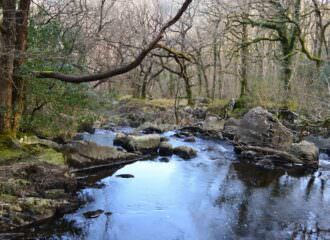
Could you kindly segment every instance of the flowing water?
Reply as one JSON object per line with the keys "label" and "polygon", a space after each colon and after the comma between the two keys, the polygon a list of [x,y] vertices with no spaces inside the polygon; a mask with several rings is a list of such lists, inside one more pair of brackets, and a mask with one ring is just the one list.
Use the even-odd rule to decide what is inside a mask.
{"label": "flowing water", "polygon": [[[297,238],[307,232],[312,239],[329,239],[330,223],[330,161],[327,155],[321,155],[321,167],[318,172],[304,176],[291,176],[281,171],[266,171],[250,165],[238,162],[233,151],[233,147],[225,142],[199,139],[194,143],[187,143],[173,136],[173,131],[165,134],[174,146],[187,145],[198,150],[198,155],[194,160],[185,161],[173,155],[168,162],[161,161],[160,157],[127,165],[115,172],[107,172],[95,177],[100,178],[98,186],[85,189],[81,191],[81,195],[90,200],[87,204],[76,211],[35,230],[35,235],[49,239],[132,240],[208,240],[231,239],[291,239],[294,234]],[[112,145],[114,133],[100,130],[93,135],[85,135],[85,139],[96,142],[101,145]],[[113,214],[101,214],[98,218],[86,219],[82,213],[99,209]],[[117,178],[117,174],[133,174],[134,178]]]}

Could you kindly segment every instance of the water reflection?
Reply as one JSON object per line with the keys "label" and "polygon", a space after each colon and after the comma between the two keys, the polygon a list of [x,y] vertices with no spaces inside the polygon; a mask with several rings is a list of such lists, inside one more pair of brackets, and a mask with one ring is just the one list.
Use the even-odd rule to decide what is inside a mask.
{"label": "water reflection", "polygon": [[238,178],[248,187],[268,187],[271,183],[276,182],[278,182],[278,180],[281,176],[285,174],[285,171],[280,169],[270,170],[264,169],[260,167],[247,163],[233,163],[232,166],[233,169],[236,173]]}
{"label": "water reflection", "polygon": [[[330,222],[328,217],[330,213],[329,202],[329,188],[325,187],[325,181],[317,177],[319,173],[298,178],[290,176],[286,173],[282,171],[273,171],[265,170],[246,164],[234,163],[229,170],[227,179],[231,179],[225,183],[221,194],[217,202],[219,208],[230,210],[230,215],[236,216],[236,221],[232,222],[233,231],[235,236],[241,239],[291,239],[294,234],[303,226],[303,229],[309,228],[318,230],[317,225],[323,225],[330,226]],[[315,236],[323,234],[324,232],[317,233],[315,232]],[[313,233],[311,232],[307,239],[309,239]],[[233,193],[233,187],[237,190]]]}
{"label": "water reflection", "polygon": [[[52,227],[43,226],[47,231],[39,232],[39,236],[53,235],[54,238],[70,239],[149,240],[186,240],[251,239],[289,239],[302,233],[301,229],[330,228],[330,196],[327,170],[322,170],[313,174],[300,175],[285,172],[281,170],[264,170],[249,164],[237,162],[231,146],[221,142],[208,141],[199,139],[194,143],[186,143],[179,139],[171,137],[171,141],[174,146],[181,145],[188,145],[198,149],[198,157],[191,161],[183,161],[175,156],[171,157],[168,162],[162,162],[157,159],[137,162],[118,169],[93,175],[91,181],[99,180],[100,187],[93,187],[83,190],[82,194],[88,198],[94,199],[76,212],[65,216],[64,220],[75,223],[64,229],[58,222],[53,223]],[[111,216],[103,214],[95,219],[86,219],[82,213],[99,209],[112,213]],[[98,138],[96,133],[94,140],[110,146],[112,136]],[[115,175],[120,174],[133,174],[134,178],[126,179],[109,176],[116,171]],[[169,138],[173,133],[165,133]],[[71,231],[78,228],[82,231]]]}

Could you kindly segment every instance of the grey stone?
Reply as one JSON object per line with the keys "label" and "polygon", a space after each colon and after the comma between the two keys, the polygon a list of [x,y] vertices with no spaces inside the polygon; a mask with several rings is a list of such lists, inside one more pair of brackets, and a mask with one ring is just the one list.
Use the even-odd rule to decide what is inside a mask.
{"label": "grey stone", "polygon": [[313,143],[306,141],[301,141],[303,142],[291,144],[290,153],[295,156],[301,160],[306,164],[312,164],[310,165],[316,164],[318,163],[319,157],[319,150],[314,143]]}
{"label": "grey stone", "polygon": [[260,107],[252,109],[246,114],[244,116],[240,122],[236,136],[238,142],[242,144],[254,146],[274,148],[280,150],[285,151],[289,150],[293,140],[293,136],[290,130],[283,125],[279,120],[266,110]]}
{"label": "grey stone", "polygon": [[172,145],[168,142],[161,142],[159,148],[159,155],[162,156],[171,156],[173,153],[173,149]]}
{"label": "grey stone", "polygon": [[175,148],[174,149],[174,154],[186,160],[193,158],[197,156],[197,151],[192,148],[185,146],[180,146]]}

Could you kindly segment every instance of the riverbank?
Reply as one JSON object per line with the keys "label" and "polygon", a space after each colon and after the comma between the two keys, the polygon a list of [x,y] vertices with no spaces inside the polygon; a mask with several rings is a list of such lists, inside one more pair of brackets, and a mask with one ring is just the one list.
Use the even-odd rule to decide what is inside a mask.
{"label": "riverbank", "polygon": [[26,145],[21,143],[17,140],[6,137],[2,137],[0,147],[0,232],[4,232],[35,223],[69,211],[78,206],[78,199],[76,195],[77,187],[76,179],[69,173],[69,169],[65,163],[63,154],[51,148],[39,145]]}
{"label": "riverbank", "polygon": [[[2,232],[35,223],[71,211],[80,205],[77,190],[100,179],[99,177],[90,179],[88,175],[89,171],[113,167],[117,169],[128,163],[143,159],[148,159],[159,154],[168,159],[173,154],[184,159],[190,159],[198,155],[196,150],[178,146],[174,147],[168,143],[168,138],[158,135],[170,130],[176,130],[175,136],[185,142],[195,143],[197,137],[217,140],[226,140],[233,144],[240,160],[271,171],[281,169],[286,171],[293,166],[307,168],[313,173],[318,167],[318,150],[313,145],[300,144],[305,138],[318,146],[323,153],[330,150],[329,138],[326,127],[314,127],[314,136],[299,124],[299,120],[289,114],[287,118],[278,119],[275,115],[263,110],[259,110],[253,116],[238,119],[230,118],[246,111],[230,109],[229,103],[211,104],[202,100],[193,107],[182,105],[174,107],[172,100],[158,100],[148,101],[125,99],[117,103],[105,114],[106,118],[95,122],[93,126],[85,127],[92,133],[98,128],[112,130],[115,134],[105,141],[117,141],[117,146],[102,146],[86,141],[83,135],[79,134],[72,140],[58,142],[30,137],[15,140],[8,138],[3,138],[0,143],[0,203],[2,207],[0,213],[0,224]],[[122,132],[123,127],[134,127],[131,132]],[[257,122],[257,129],[250,125]],[[283,141],[278,136],[287,136]],[[88,174],[80,175],[81,170]],[[321,131],[323,136],[317,136]]]}
{"label": "riverbank", "polygon": [[[95,172],[82,172],[80,176],[92,184],[79,191],[80,196],[88,201],[75,211],[41,225],[36,225],[32,228],[23,229],[15,232],[25,237],[49,239],[55,238],[72,239],[116,239],[125,240],[136,239],[153,240],[156,235],[159,240],[188,238],[194,240],[207,239],[212,240],[237,238],[258,239],[293,239],[328,238],[330,222],[328,218],[329,210],[329,164],[330,160],[325,154],[320,155],[320,168],[315,173],[293,174],[282,169],[269,169],[237,160],[233,146],[225,141],[195,137],[195,142],[188,142],[174,131],[162,133],[161,138],[168,138],[167,142],[174,147],[183,146],[196,149],[197,156],[189,160],[173,155],[165,157],[156,155],[127,165]],[[98,143],[105,147],[112,147],[117,132],[98,130],[93,134],[84,134],[84,139]],[[135,131],[124,129],[126,133]]]}

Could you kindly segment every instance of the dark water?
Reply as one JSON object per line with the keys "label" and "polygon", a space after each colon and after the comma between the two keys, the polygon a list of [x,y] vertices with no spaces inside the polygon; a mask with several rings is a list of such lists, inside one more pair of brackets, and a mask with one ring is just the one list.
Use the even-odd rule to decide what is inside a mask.
{"label": "dark water", "polygon": [[[112,176],[105,177],[101,181],[103,188],[87,188],[80,193],[85,197],[90,198],[90,202],[77,211],[47,225],[41,227],[36,233],[41,237],[59,239],[80,239],[139,240],[208,240],[231,239],[292,239],[293,235],[298,237],[306,232],[310,233],[311,239],[329,239],[326,230],[330,230],[330,161],[326,155],[321,156],[321,169],[316,173],[301,177],[290,176],[284,172],[278,171],[267,171],[245,164],[236,161],[232,146],[225,143],[199,139],[194,143],[185,143],[178,139],[171,137],[172,145],[189,145],[198,150],[198,157],[190,161],[184,161],[175,156],[171,157],[169,162],[160,162],[158,158],[152,160],[133,163],[119,170]],[[114,133],[105,131],[98,131],[95,135],[84,136],[102,145],[111,145]],[[104,214],[95,219],[86,219],[82,213],[100,209],[113,214],[111,216]],[[135,178],[126,179],[114,177],[118,174],[133,174]],[[174,133],[170,132],[164,135],[170,136]]]}

